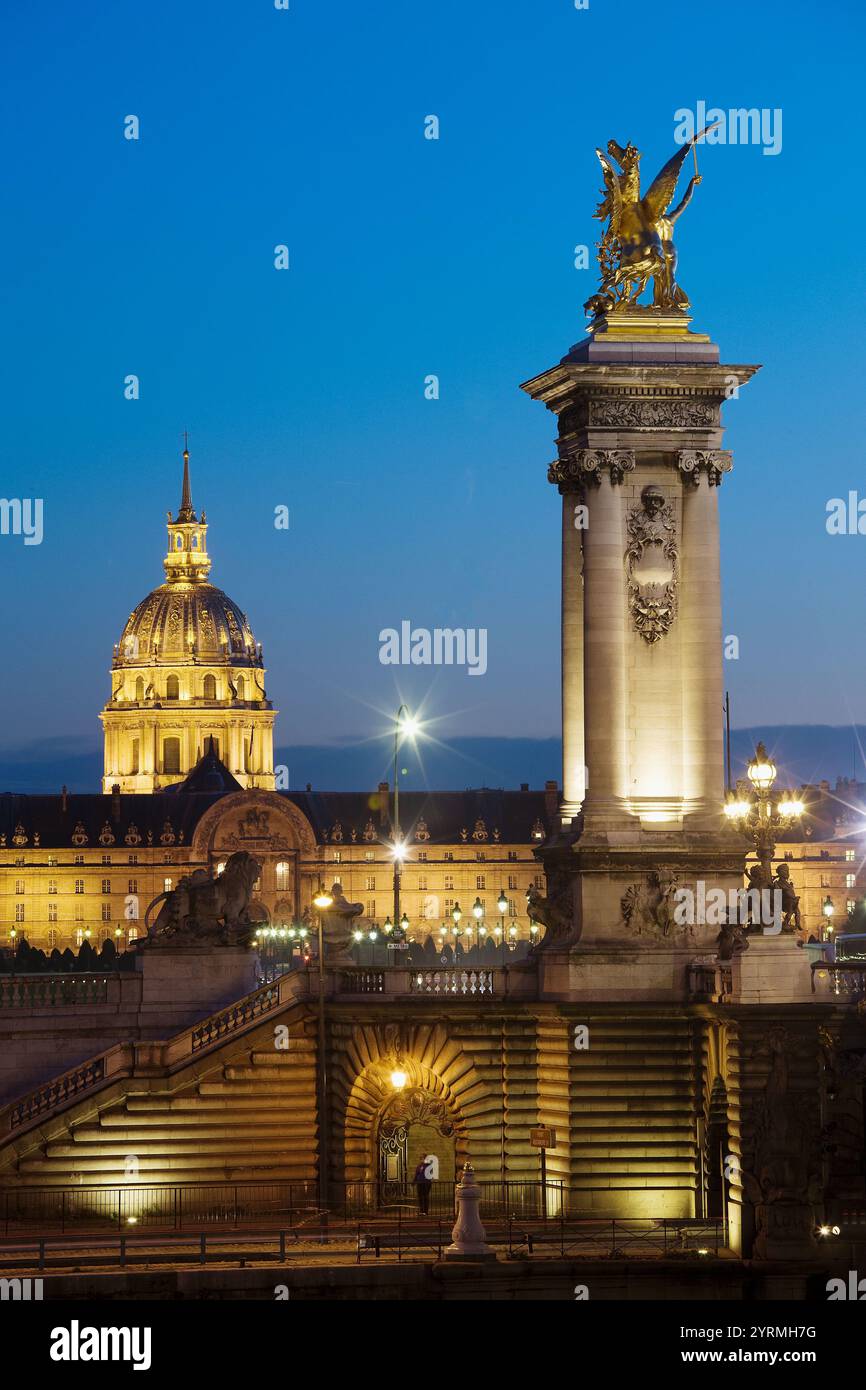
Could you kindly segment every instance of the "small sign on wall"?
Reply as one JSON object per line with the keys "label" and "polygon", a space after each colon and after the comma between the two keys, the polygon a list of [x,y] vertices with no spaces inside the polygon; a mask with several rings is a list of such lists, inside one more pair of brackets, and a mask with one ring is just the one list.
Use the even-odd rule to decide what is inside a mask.
{"label": "small sign on wall", "polygon": [[530,1142],[532,1146],[543,1149],[556,1148],[556,1132],[554,1128],[550,1127],[537,1127],[530,1130]]}

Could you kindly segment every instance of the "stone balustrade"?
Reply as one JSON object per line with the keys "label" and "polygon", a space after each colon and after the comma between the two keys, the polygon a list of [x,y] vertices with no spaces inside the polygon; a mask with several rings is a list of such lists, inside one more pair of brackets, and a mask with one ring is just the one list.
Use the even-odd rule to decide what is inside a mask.
{"label": "stone balustrade", "polygon": [[[112,1003],[119,1001],[123,988],[120,974],[96,973],[62,973],[60,974],[0,975],[0,1009],[38,1009]],[[133,991],[139,986],[134,976],[127,976],[125,981],[131,981]]]}

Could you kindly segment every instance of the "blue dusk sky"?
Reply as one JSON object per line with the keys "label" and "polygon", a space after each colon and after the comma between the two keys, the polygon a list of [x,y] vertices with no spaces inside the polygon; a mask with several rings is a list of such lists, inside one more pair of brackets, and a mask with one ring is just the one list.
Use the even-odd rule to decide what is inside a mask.
{"label": "blue dusk sky", "polygon": [[[179,506],[182,430],[189,429],[194,503],[207,509],[213,580],[244,608],[264,649],[280,745],[376,738],[401,698],[435,718],[440,737],[553,737],[559,733],[559,497],[546,481],[556,420],[517,389],[585,336],[582,303],[596,287],[596,269],[575,269],[574,247],[597,240],[598,144],[634,141],[643,152],[644,187],[672,153],[678,109],[755,107],[775,114],[776,154],[758,144],[701,146],[702,183],[677,229],[681,279],[693,301],[696,329],[711,333],[727,362],[764,364],[724,416],[736,467],[721,489],[725,632],[739,637],[739,660],[725,663],[736,725],[866,721],[866,536],[827,535],[827,500],[866,490],[862,443],[863,181],[859,171],[865,12],[857,0],[657,7],[630,0],[439,0],[434,4],[248,0],[156,0],[133,4],[6,3],[0,16],[2,172],[2,418],[0,496],[44,499],[43,544],[0,536],[5,650],[0,692],[0,746],[11,751],[57,738],[85,751],[98,746],[112,648],[132,607],[162,579],[166,509]],[[378,633],[405,620],[416,626],[487,629],[487,673],[381,665]],[[290,269],[274,269],[276,245],[289,246]],[[140,378],[140,399],[124,399],[127,375]],[[289,508],[290,529],[274,529],[274,508]],[[425,400],[425,377],[437,375],[440,399]],[[140,139],[123,138],[128,115],[140,120]],[[423,138],[428,115],[440,120],[439,140]]]}

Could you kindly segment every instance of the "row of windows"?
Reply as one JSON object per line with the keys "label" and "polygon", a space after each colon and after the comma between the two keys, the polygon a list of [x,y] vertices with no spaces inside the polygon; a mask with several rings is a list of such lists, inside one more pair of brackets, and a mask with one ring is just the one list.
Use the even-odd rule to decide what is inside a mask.
{"label": "row of windows", "polygon": [[[276,890],[289,888],[289,865],[281,863],[276,866]],[[48,895],[56,895],[58,891],[58,879],[49,879],[43,891],[41,884],[37,888],[38,892],[46,891]],[[15,879],[15,896],[24,896],[26,891],[26,879]],[[417,877],[414,885],[418,891],[427,891],[428,881],[426,874]],[[74,894],[81,895],[85,894],[85,880],[77,877],[74,881]],[[100,881],[102,894],[110,895],[113,891],[111,879],[104,878]],[[476,875],[475,887],[478,892],[487,889],[486,875]],[[126,891],[131,894],[139,892],[138,878],[129,878]],[[376,891],[376,875],[366,875],[365,886],[367,891]],[[514,892],[518,887],[517,875],[507,875],[507,888]],[[444,889],[454,889],[454,874],[444,874]],[[543,876],[535,875],[534,880],[536,888],[544,888]],[[170,891],[172,879],[168,876],[164,880],[164,891]],[[846,887],[854,887],[854,876],[849,874]],[[217,864],[217,872],[221,873],[224,868],[224,862]]]}
{"label": "row of windows", "polygon": [[[137,901],[133,900],[125,904],[123,915],[127,921],[138,921],[140,917],[139,905]],[[115,921],[118,914],[112,911],[112,906],[109,902],[101,905],[101,921],[106,922]],[[25,905],[19,902],[15,907],[15,924],[20,924],[27,921]],[[60,920],[57,904],[49,904],[47,911],[47,921],[54,924]],[[86,919],[82,908],[76,908],[73,920],[77,922],[82,922]]]}
{"label": "row of windows", "polygon": [[[134,699],[139,702],[149,699],[158,698],[158,693],[152,684],[145,684],[143,677],[136,679]],[[163,698],[170,700],[180,700],[180,681],[177,675],[171,674],[166,678]],[[217,682],[213,675],[209,674],[204,677],[201,688],[201,699],[217,700]],[[246,700],[246,682],[242,674],[234,677],[234,687],[236,694],[232,693],[232,698]]]}
{"label": "row of windows", "polygon": [[[278,862],[275,867],[278,886],[286,886],[291,866],[284,862]],[[50,854],[44,865],[34,863],[33,867],[57,868],[61,866],[57,857]],[[71,862],[75,866],[84,866],[87,861],[84,853],[75,853]],[[110,866],[119,860],[113,860],[111,854],[102,854],[99,862],[104,866]],[[27,866],[26,856],[18,856],[12,861],[13,867],[19,868]],[[128,865],[135,866],[139,865],[139,854],[131,853],[125,858]],[[377,858],[376,851],[369,850],[364,853],[364,862],[374,862]],[[428,852],[422,851],[416,854],[416,861],[420,863],[428,863]],[[333,851],[332,862],[343,863],[343,851]],[[507,851],[507,862],[516,862],[520,859],[516,851]],[[173,863],[173,856],[169,853],[164,853],[160,862],[167,864]],[[444,862],[454,862],[454,853],[446,851],[443,856]],[[486,862],[484,854],[480,854],[475,857],[480,862]],[[282,877],[283,885],[279,882]]]}
{"label": "row of windows", "polygon": [[[85,895],[85,879],[74,879],[74,895]],[[138,880],[131,877],[128,881],[127,894],[138,894]],[[104,895],[109,895],[113,892],[110,879],[102,879],[101,884],[101,890]],[[25,880],[16,880],[15,887],[15,894],[22,897],[25,893]],[[48,880],[47,895],[55,895],[58,891],[57,880]],[[164,891],[171,891],[173,879],[167,876],[164,880]]]}
{"label": "row of windows", "polygon": [[[344,863],[343,850],[332,850],[332,863]],[[428,863],[428,851],[417,851],[415,855],[416,862]],[[520,857],[517,851],[508,850],[506,856],[507,862],[518,862]],[[487,863],[487,853],[482,851],[477,851],[475,855],[475,862]],[[454,862],[454,851],[444,851],[443,856],[444,862]],[[376,859],[376,852],[372,850],[367,850],[364,856],[365,860],[369,862]],[[498,860],[500,856],[493,856]]]}

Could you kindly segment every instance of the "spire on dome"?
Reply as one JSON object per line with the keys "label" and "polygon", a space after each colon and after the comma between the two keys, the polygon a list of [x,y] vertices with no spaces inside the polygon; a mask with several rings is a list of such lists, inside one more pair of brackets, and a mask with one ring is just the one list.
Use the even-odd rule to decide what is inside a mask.
{"label": "spire on dome", "polygon": [[168,551],[163,563],[169,583],[196,583],[206,581],[212,562],[207,554],[206,536],[207,530],[206,518],[204,510],[199,521],[192,504],[189,471],[188,437],[185,430],[184,435],[182,500],[176,519],[168,511]]}
{"label": "spire on dome", "polygon": [[184,430],[184,444],[183,459],[184,463],[181,506],[176,520],[184,523],[195,522],[197,518],[192,506],[189,470],[188,432]]}

